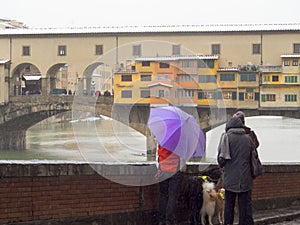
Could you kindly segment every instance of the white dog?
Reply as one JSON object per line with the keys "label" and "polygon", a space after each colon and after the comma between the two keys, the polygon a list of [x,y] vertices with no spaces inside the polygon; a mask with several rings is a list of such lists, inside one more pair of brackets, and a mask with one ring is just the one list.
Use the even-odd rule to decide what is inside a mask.
{"label": "white dog", "polygon": [[201,223],[204,225],[205,223],[205,216],[208,215],[208,217],[209,225],[213,225],[212,220],[213,217],[215,213],[216,207],[216,203],[218,196],[218,195],[215,189],[215,184],[211,182],[206,182],[202,184],[203,190],[203,204],[200,212],[201,216]]}

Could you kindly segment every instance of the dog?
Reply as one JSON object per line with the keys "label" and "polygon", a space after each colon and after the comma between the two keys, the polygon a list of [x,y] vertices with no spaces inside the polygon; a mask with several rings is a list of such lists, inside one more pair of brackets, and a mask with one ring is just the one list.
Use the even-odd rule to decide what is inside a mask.
{"label": "dog", "polygon": [[207,214],[208,218],[209,225],[213,225],[212,219],[215,214],[216,210],[216,204],[218,197],[218,195],[215,189],[215,184],[212,182],[204,182],[202,186],[203,188],[203,204],[201,210],[200,209],[201,221],[202,225],[206,224],[205,223],[205,218]]}
{"label": "dog", "polygon": [[215,214],[216,214],[218,218],[219,224],[223,224],[224,220],[224,196],[225,190],[222,188],[218,190],[217,194],[216,207]]}

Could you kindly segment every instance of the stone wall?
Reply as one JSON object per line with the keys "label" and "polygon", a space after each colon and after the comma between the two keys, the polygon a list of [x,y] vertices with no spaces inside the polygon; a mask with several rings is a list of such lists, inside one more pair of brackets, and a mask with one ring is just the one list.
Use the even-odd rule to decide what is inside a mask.
{"label": "stone wall", "polygon": [[[101,224],[110,225],[114,224],[123,225],[154,224],[157,220],[158,185],[154,183],[140,186],[133,183],[129,185],[122,184],[122,180],[151,180],[155,171],[155,165],[150,163],[142,166],[137,164],[128,166],[124,164],[119,165],[78,163],[60,163],[38,162],[2,161],[0,165],[0,198],[0,224],[29,225],[45,225],[61,225],[92,225]],[[255,180],[253,193],[254,209],[284,207],[300,199],[300,164],[264,164],[264,174]],[[216,165],[200,164],[188,164],[185,180],[190,176],[204,174],[217,168]],[[184,218],[185,211],[182,195],[180,199],[178,217]]]}

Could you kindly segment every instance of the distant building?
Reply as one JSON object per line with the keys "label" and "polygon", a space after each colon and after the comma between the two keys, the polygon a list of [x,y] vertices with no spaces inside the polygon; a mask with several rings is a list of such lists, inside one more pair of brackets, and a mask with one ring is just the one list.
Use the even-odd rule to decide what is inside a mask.
{"label": "distant building", "polygon": [[11,29],[24,28],[28,28],[24,23],[17,21],[13,20],[3,19],[0,18],[0,29]]}

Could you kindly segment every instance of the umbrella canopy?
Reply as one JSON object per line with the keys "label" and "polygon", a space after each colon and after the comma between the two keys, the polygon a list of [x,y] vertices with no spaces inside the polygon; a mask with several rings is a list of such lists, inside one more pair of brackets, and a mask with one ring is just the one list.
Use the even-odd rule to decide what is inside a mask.
{"label": "umbrella canopy", "polygon": [[204,156],[205,146],[205,142],[206,142],[204,133],[196,121],[194,117],[175,106],[165,106],[167,107],[150,108],[150,115],[147,124],[150,130],[153,134],[160,145],[176,154],[183,159],[188,160],[193,157],[200,157]]}

